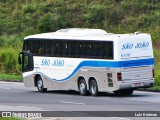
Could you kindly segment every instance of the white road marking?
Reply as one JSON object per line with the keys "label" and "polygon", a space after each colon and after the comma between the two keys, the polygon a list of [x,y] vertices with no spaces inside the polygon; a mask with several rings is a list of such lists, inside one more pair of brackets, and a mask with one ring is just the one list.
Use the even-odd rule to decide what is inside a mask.
{"label": "white road marking", "polygon": [[64,101],[60,101],[61,103],[70,104],[83,105],[85,105],[85,103],[81,103],[73,102]]}
{"label": "white road marking", "polygon": [[0,87],[0,89],[12,89],[10,88]]}
{"label": "white road marking", "polygon": [[23,108],[32,109],[36,109],[41,110],[42,108],[35,107],[23,106],[16,106],[19,108]]}
{"label": "white road marking", "polygon": [[134,100],[144,102],[142,101],[146,102],[159,103],[160,103],[160,99],[156,99],[154,98],[150,99],[142,98],[144,99],[140,98],[142,99],[134,98],[129,98],[129,100]]}
{"label": "white road marking", "polygon": [[1,105],[0,103],[0,111],[34,111],[43,110],[43,108],[34,107],[26,106],[17,106],[13,105],[15,106],[11,105],[12,106],[5,105]]}
{"label": "white road marking", "polygon": [[118,117],[110,117],[111,120],[113,119],[118,120],[130,120],[132,119]]}
{"label": "white road marking", "polygon": [[74,119],[73,119],[65,117],[43,117],[41,118],[26,118],[26,120],[76,120]]}
{"label": "white road marking", "polygon": [[130,120],[132,119],[117,117],[45,117],[41,118],[29,118],[26,120]]}

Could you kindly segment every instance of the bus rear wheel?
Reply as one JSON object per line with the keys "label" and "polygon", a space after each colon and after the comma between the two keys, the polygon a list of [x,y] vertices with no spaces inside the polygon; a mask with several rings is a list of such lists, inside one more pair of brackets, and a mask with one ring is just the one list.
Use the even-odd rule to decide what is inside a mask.
{"label": "bus rear wheel", "polygon": [[120,90],[114,91],[115,96],[116,95],[125,96],[133,95],[132,94],[134,90],[130,89],[128,90]]}
{"label": "bus rear wheel", "polygon": [[97,96],[98,94],[98,87],[97,83],[95,79],[93,79],[92,81],[91,79],[90,86],[90,92],[92,96]]}
{"label": "bus rear wheel", "polygon": [[80,94],[84,96],[87,95],[87,86],[85,80],[86,79],[81,78],[83,79],[80,79],[78,86]]}
{"label": "bus rear wheel", "polygon": [[46,92],[47,90],[47,88],[44,88],[44,86],[43,81],[41,77],[38,77],[37,82],[37,88],[39,92]]}

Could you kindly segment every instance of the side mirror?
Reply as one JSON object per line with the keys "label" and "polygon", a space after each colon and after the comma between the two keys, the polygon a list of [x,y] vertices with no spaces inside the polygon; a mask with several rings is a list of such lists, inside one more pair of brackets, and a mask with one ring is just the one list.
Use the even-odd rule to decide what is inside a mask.
{"label": "side mirror", "polygon": [[24,52],[20,52],[18,57],[18,61],[19,65],[22,64],[22,60],[20,55]]}
{"label": "side mirror", "polygon": [[21,58],[20,54],[18,57],[18,61],[19,65],[22,64]]}

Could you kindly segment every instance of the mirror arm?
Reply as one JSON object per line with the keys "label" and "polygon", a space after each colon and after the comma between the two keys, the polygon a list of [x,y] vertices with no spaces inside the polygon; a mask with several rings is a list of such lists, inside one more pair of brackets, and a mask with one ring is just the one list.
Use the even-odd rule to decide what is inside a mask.
{"label": "mirror arm", "polygon": [[19,65],[22,64],[21,56],[20,55],[24,53],[22,52],[20,52],[18,57],[18,61]]}

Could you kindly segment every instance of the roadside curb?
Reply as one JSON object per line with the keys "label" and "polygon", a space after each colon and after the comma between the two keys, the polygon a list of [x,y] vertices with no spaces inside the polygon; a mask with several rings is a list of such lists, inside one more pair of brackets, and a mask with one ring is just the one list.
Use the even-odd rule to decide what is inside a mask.
{"label": "roadside curb", "polygon": [[160,90],[156,90],[144,89],[138,89],[135,91],[139,91],[152,92],[160,92]]}

